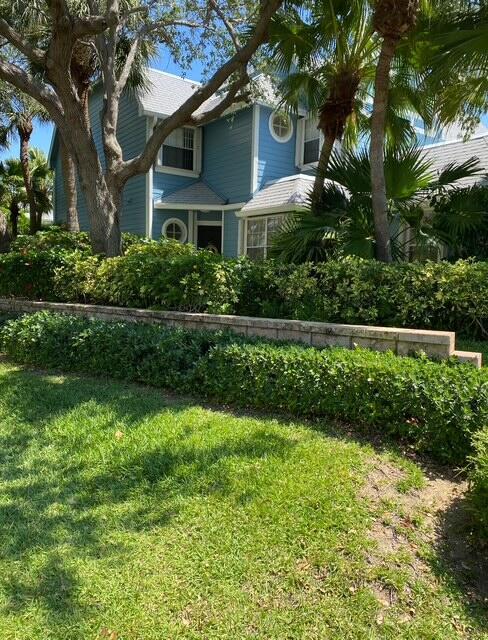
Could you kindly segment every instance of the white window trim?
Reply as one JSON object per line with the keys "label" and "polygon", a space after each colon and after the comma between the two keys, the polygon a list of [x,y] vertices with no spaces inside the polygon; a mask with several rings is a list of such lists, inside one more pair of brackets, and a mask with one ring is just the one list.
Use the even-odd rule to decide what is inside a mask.
{"label": "white window trim", "polygon": [[[268,125],[270,133],[273,138],[276,142],[284,144],[290,141],[293,135],[294,129],[293,120],[289,114],[285,112],[273,111],[270,115],[268,121]],[[276,135],[273,126],[273,119],[276,115],[283,113],[288,118],[290,125],[290,129],[288,134],[286,137],[282,138]]]}
{"label": "white window trim", "polygon": [[[304,164],[305,127],[306,117],[299,119],[297,126],[297,135],[296,158],[296,166],[302,170],[310,170],[315,169],[318,165],[318,161]],[[324,141],[323,133],[319,129],[319,154],[320,154]]]}
{"label": "white window trim", "polygon": [[184,245],[188,237],[188,229],[186,224],[179,218],[173,218],[175,217],[167,219],[162,226],[162,235],[166,238],[166,230],[170,224],[177,224],[181,227],[182,233],[182,237],[177,241]]}
{"label": "white window trim", "polygon": [[[248,233],[248,224],[250,220],[258,219],[267,221],[270,218],[275,217],[279,215],[286,216],[286,213],[290,213],[290,209],[288,209],[287,212],[278,212],[265,215],[252,215],[245,218],[241,218],[243,225],[243,255],[247,257],[248,247],[247,239]],[[264,258],[267,259],[268,243],[268,227],[266,223],[265,228],[265,244],[263,248],[264,250]],[[262,248],[260,247],[249,247],[252,248]]]}
{"label": "white window trim", "polygon": [[181,128],[193,129],[195,133],[194,136],[194,148],[193,150],[194,166],[193,170],[176,168],[177,167],[169,167],[162,165],[162,145],[159,150],[157,156],[155,171],[167,174],[191,177],[199,177],[201,172],[202,164],[202,132],[201,128],[189,126],[185,126]]}

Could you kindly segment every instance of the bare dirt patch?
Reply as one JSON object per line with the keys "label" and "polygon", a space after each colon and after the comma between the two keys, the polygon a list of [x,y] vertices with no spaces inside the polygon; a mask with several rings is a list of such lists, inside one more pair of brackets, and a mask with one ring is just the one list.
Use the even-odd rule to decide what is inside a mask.
{"label": "bare dirt patch", "polygon": [[[377,459],[361,492],[361,496],[370,502],[374,516],[370,534],[374,546],[368,557],[368,563],[373,567],[393,564],[396,556],[410,557],[409,565],[413,579],[420,578],[436,583],[440,575],[454,580],[465,594],[467,602],[483,607],[488,606],[488,549],[482,549],[475,543],[470,530],[471,520],[467,495],[468,483],[458,475],[430,468],[425,469],[426,483],[421,489],[399,490],[408,473],[393,464]],[[398,595],[395,590],[381,583],[370,585],[382,607],[387,608],[394,605]],[[434,549],[435,553],[426,553],[426,549]]]}

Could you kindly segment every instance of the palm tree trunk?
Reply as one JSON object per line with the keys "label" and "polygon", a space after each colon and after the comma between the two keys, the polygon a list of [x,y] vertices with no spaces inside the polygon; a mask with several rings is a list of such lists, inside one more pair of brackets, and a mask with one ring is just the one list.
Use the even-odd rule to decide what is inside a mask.
{"label": "palm tree trunk", "polygon": [[63,183],[67,207],[66,214],[66,224],[68,231],[75,232],[79,232],[80,230],[77,207],[77,195],[76,172],[75,164],[64,142],[61,137],[60,146],[60,151],[62,163]]}
{"label": "palm tree trunk", "polygon": [[321,150],[317,167],[315,179],[311,199],[312,209],[312,213],[317,213],[319,209],[324,189],[324,181],[332,152],[336,137],[335,133],[331,131],[324,135],[324,141]]}
{"label": "palm tree trunk", "polygon": [[391,65],[398,42],[397,38],[385,37],[383,41],[376,70],[375,85],[371,130],[370,158],[371,168],[372,199],[375,233],[377,259],[384,262],[392,262],[390,231],[388,217],[388,208],[384,167],[384,156],[387,112]]}
{"label": "palm tree trunk", "polygon": [[37,232],[39,228],[38,224],[37,207],[34,192],[32,186],[32,182],[29,161],[29,143],[33,128],[31,124],[25,123],[22,127],[18,127],[18,132],[20,140],[20,160],[27,197],[29,205],[30,227],[30,233],[33,234]]}

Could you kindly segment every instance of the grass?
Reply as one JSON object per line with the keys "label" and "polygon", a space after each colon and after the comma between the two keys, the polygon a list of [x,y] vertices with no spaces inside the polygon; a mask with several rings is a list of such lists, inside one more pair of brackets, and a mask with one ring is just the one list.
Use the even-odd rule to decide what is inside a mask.
{"label": "grass", "polygon": [[210,639],[410,639],[483,638],[488,631],[478,609],[469,606],[460,585],[445,567],[439,550],[432,544],[423,550],[422,571],[408,551],[396,549],[383,552],[373,533],[377,517],[394,519],[395,505],[375,504],[367,490],[373,468],[398,469],[394,482],[402,494],[419,490],[426,481],[419,467],[390,453],[376,453],[369,445],[339,434],[326,424],[309,425],[215,411],[192,402],[163,397],[159,391],[85,378],[39,374],[0,364],[0,637],[4,640],[58,640],[107,638],[111,640]]}

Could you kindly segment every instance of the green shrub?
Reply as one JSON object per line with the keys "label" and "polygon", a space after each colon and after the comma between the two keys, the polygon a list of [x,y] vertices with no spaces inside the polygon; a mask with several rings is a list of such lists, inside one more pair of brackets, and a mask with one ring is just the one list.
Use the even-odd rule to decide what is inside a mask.
{"label": "green shrub", "polygon": [[189,251],[173,253],[174,247],[150,245],[143,250],[131,251],[128,255],[103,261],[96,273],[96,281],[91,293],[92,299],[98,303],[134,307],[147,307],[194,312],[225,313],[232,312],[237,298],[237,288],[238,282],[232,262],[207,251]]}
{"label": "green shrub", "polygon": [[[0,256],[0,295],[124,306],[285,318],[355,324],[366,324],[456,331],[463,336],[475,339],[485,337],[488,330],[488,262],[478,262],[389,264],[353,258],[319,264],[285,265],[273,260],[253,262],[245,258],[231,260],[207,251],[198,251],[191,245],[163,239],[157,242],[127,235],[126,255],[116,258],[93,257],[83,242],[78,246],[72,235],[58,230],[38,234],[9,254]],[[63,240],[55,245],[54,238]]]}
{"label": "green shrub", "polygon": [[170,389],[187,391],[191,390],[193,370],[199,360],[217,343],[226,343],[234,338],[231,334],[220,332],[190,331],[176,328],[167,328],[153,325],[117,322],[111,323],[74,316],[44,312],[39,312],[7,322],[1,330],[1,343],[9,357],[18,362],[35,366],[114,377],[120,379],[139,382]]}
{"label": "green shrub", "polygon": [[471,498],[477,525],[482,536],[488,540],[488,424],[474,436],[474,442],[475,454],[471,457],[472,467],[470,477],[472,485]]}
{"label": "green shrub", "polygon": [[17,252],[24,252],[41,251],[53,249],[68,250],[77,250],[90,253],[90,242],[88,234],[84,232],[74,233],[64,230],[60,227],[54,226],[46,230],[37,232],[35,235],[20,235],[12,243],[11,250]]}
{"label": "green shrub", "polygon": [[0,339],[7,355],[16,361],[37,366],[109,376],[203,395],[217,400],[252,407],[283,411],[300,416],[321,416],[342,420],[406,440],[415,448],[443,462],[464,463],[471,450],[471,436],[488,423],[488,374],[468,366],[439,363],[361,350],[350,351],[338,348],[320,350],[292,345],[269,344],[262,340],[249,340],[224,332],[202,332],[131,323],[110,323],[42,312],[10,321],[1,330]]}
{"label": "green shrub", "polygon": [[251,405],[260,408],[282,410],[298,415],[325,416],[341,419],[356,424],[373,426],[387,434],[399,436],[415,444],[417,450],[427,452],[442,462],[461,462],[470,449],[471,435],[488,421],[488,376],[470,367],[405,358],[363,350],[350,351],[338,348],[324,350],[296,347],[278,347],[274,345],[228,346],[215,348],[199,368],[199,388],[220,401]]}
{"label": "green shrub", "polygon": [[65,300],[65,292],[61,291],[59,296],[54,287],[54,277],[57,270],[69,266],[74,258],[72,252],[58,249],[48,249],[44,250],[34,250],[23,252],[12,252],[0,255],[0,297],[15,297],[42,300]]}

